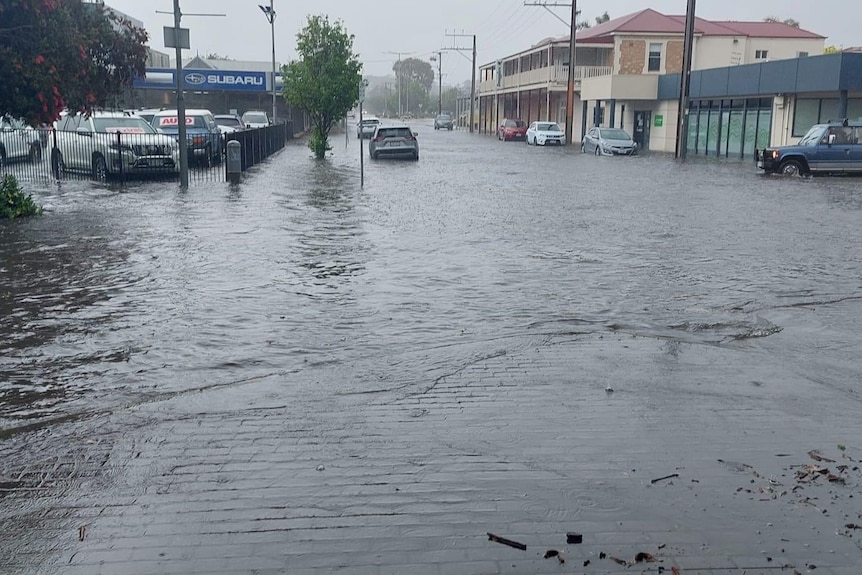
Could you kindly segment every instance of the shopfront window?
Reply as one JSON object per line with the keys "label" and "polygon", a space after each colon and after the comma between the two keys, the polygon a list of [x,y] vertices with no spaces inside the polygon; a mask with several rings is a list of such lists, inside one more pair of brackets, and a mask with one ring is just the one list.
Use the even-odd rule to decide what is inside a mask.
{"label": "shopfront window", "polygon": [[661,61],[662,43],[649,43],[648,67],[648,71],[653,72],[657,72],[661,71]]}

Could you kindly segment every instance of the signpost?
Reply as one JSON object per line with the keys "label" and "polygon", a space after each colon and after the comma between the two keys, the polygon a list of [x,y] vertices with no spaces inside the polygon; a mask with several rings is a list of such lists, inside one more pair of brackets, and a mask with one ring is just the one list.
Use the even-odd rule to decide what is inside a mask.
{"label": "signpost", "polygon": [[366,86],[369,84],[367,80],[363,79],[360,83],[358,96],[359,104],[359,123],[360,157],[360,161],[361,187],[364,187],[364,136],[362,131],[363,109],[363,105],[366,94]]}
{"label": "signpost", "polygon": [[663,115],[660,115],[656,114],[654,118],[654,126],[657,127],[663,127]]}

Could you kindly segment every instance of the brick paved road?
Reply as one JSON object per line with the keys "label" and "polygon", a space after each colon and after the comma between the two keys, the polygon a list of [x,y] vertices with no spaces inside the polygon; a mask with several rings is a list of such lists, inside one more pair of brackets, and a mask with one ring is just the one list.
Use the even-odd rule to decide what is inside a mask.
{"label": "brick paved road", "polygon": [[[380,191],[385,170],[408,175],[411,166],[371,164],[368,191],[358,199],[337,194],[321,171],[322,192],[245,188],[159,196],[155,190],[118,196],[123,203],[156,210],[109,227],[105,247],[93,238],[89,262],[128,240],[130,253],[90,273],[118,268],[125,288],[51,317],[59,324],[72,316],[71,329],[5,367],[19,374],[58,372],[72,407],[52,424],[0,434],[0,572],[75,575],[320,573],[441,575],[596,573],[708,573],[860,575],[862,563],[862,520],[862,425],[857,388],[859,297],[841,297],[853,285],[853,242],[841,230],[858,229],[845,182],[763,186],[763,195],[735,195],[732,204],[751,200],[734,229],[717,229],[703,256],[694,240],[712,225],[713,193],[694,194],[683,180],[687,202],[665,199],[657,226],[634,239],[631,230],[647,207],[628,207],[607,196],[575,199],[574,220],[544,252],[520,255],[550,232],[548,211],[538,195],[490,188],[471,187],[461,204],[442,187],[440,203],[467,211],[460,224],[428,210],[428,197]],[[491,149],[498,144],[457,133],[423,135],[423,163],[443,155],[442,141]],[[294,148],[250,177],[283,185],[303,160]],[[414,259],[429,259],[427,274],[393,280],[382,272]],[[740,323],[670,323],[665,316],[707,317],[713,310]],[[132,243],[127,236],[153,237],[149,226],[165,221],[165,244]],[[299,248],[260,247],[268,225]],[[500,262],[493,239],[508,234],[516,257]],[[120,319],[80,336],[101,308]],[[654,178],[674,167],[662,158],[639,160],[638,171],[657,161]],[[499,163],[546,151],[508,147]],[[356,267],[347,266],[348,235],[360,238]],[[526,552],[487,540],[489,532],[523,543]],[[619,566],[610,557],[631,561],[644,551],[660,561]],[[594,159],[546,156],[587,170]],[[750,180],[714,184],[730,195]],[[118,360],[110,352],[124,337],[132,342]],[[837,248],[832,254],[811,243],[820,235]],[[629,221],[614,223],[606,214],[629,210]],[[583,533],[583,545],[567,545],[568,531]],[[228,253],[242,254],[227,270],[218,267]],[[575,248],[564,245],[567,236],[586,229]],[[331,231],[331,243],[301,227]],[[830,225],[803,225],[825,212]],[[515,235],[519,217],[536,227]],[[77,276],[61,277],[61,287],[85,282]],[[59,196],[56,220],[65,222],[63,200]],[[480,247],[458,254],[454,242]],[[733,241],[756,243],[745,254]],[[820,291],[798,286],[830,281]],[[598,228],[609,236],[589,245]],[[95,206],[118,201],[107,193]],[[558,550],[566,563],[544,554]]]}

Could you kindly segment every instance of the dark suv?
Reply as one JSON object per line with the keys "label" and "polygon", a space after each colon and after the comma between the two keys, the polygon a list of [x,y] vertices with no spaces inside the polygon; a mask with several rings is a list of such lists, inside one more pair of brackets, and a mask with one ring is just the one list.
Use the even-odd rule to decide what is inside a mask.
{"label": "dark suv", "polygon": [[779,173],[787,175],[800,175],[830,173],[862,173],[862,122],[834,122],[814,125],[796,145],[767,148],[756,150],[755,159],[757,167],[768,173]]}
{"label": "dark suv", "polygon": [[451,115],[447,114],[440,114],[435,117],[434,124],[434,130],[446,129],[451,131],[454,127],[454,121]]}

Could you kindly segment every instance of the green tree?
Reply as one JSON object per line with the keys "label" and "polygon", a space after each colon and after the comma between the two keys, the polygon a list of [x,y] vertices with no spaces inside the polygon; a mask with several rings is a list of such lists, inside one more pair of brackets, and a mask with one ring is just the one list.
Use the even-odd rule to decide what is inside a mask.
{"label": "green tree", "polygon": [[606,10],[602,15],[595,18],[595,21],[597,25],[599,25],[609,21],[611,19],[608,12]]}
{"label": "green tree", "polygon": [[307,24],[297,35],[297,50],[299,59],[282,67],[282,75],[284,79],[283,96],[287,102],[305,111],[311,118],[314,127],[308,144],[317,159],[322,159],[330,148],[328,138],[331,128],[345,116],[357,103],[362,67],[358,55],[353,52],[354,35],[349,35],[340,21],[330,22],[328,16],[308,16]]}
{"label": "green tree", "polygon": [[147,34],[100,3],[86,3],[81,0],[1,0],[0,6],[0,114],[24,119],[32,124],[53,122],[64,109],[85,112],[105,106],[131,86],[135,76],[144,76],[147,56]]}
{"label": "green tree", "polygon": [[430,91],[434,83],[435,75],[434,69],[429,62],[414,58],[408,58],[395,63],[393,70],[397,76],[405,85],[415,83],[424,88],[426,92]]}
{"label": "green tree", "polygon": [[841,51],[836,46],[832,45],[824,47],[824,54],[833,54],[838,53]]}
{"label": "green tree", "polygon": [[447,112],[454,115],[457,108],[457,99],[462,95],[462,91],[457,88],[448,88],[443,91],[442,98],[442,109],[445,114]]}

